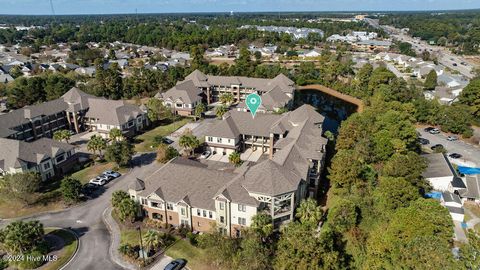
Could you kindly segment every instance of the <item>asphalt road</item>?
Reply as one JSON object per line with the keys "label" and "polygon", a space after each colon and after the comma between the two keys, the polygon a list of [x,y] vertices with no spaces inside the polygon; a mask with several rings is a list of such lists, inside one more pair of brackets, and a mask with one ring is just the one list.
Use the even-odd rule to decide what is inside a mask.
{"label": "asphalt road", "polygon": [[430,144],[425,146],[430,147],[436,144],[442,144],[446,149],[450,153],[457,153],[462,155],[462,158],[456,160],[452,160],[452,162],[460,165],[475,166],[480,167],[480,148],[464,142],[460,140],[451,142],[446,140],[447,136],[443,133],[437,134],[432,134],[425,132],[423,128],[417,128],[417,130],[421,135],[421,137],[429,140]]}
{"label": "asphalt road", "polygon": [[[110,236],[109,232],[102,220],[102,212],[109,206],[112,193],[117,190],[127,190],[130,183],[136,177],[142,178],[151,174],[161,166],[154,161],[155,154],[142,154],[134,157],[134,161],[135,165],[132,170],[119,178],[113,180],[105,186],[104,192],[96,198],[90,200],[84,204],[61,212],[49,214],[44,214],[28,219],[35,219],[40,221],[47,227],[51,226],[55,227],[70,228],[76,232],[80,240],[80,245],[78,253],[65,269],[83,269],[87,270],[96,269],[108,270],[113,269],[123,269],[112,261],[109,256]],[[2,223],[9,222],[4,220]]]}

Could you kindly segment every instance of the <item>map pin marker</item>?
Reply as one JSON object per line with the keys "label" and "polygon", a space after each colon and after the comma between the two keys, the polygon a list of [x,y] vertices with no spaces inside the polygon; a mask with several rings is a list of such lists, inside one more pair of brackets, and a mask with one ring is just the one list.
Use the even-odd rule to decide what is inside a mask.
{"label": "map pin marker", "polygon": [[258,94],[254,93],[253,94],[249,94],[246,99],[246,104],[250,111],[253,117],[255,117],[256,113],[262,102],[261,98]]}

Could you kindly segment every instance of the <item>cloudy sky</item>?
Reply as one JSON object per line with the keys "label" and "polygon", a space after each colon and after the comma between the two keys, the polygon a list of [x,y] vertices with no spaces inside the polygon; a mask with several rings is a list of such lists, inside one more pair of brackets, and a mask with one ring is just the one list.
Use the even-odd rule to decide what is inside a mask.
{"label": "cloudy sky", "polygon": [[[436,10],[480,8],[480,0],[357,0],[52,0],[56,14],[96,14],[119,13],[134,13],[136,9],[140,13],[198,12],[227,12],[232,11],[236,12],[257,11],[359,11],[410,10]],[[51,14],[50,0],[0,0],[0,14]]]}

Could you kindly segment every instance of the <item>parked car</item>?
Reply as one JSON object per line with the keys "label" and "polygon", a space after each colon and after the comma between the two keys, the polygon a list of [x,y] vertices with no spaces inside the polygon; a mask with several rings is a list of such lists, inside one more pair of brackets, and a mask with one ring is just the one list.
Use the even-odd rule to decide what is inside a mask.
{"label": "parked car", "polygon": [[89,183],[99,186],[101,186],[105,185],[108,181],[106,177],[102,177],[98,176],[95,178],[90,180]]}
{"label": "parked car", "polygon": [[187,262],[186,260],[182,259],[176,259],[165,266],[164,270],[178,270],[182,269],[186,266]]}
{"label": "parked car", "polygon": [[204,159],[208,158],[211,154],[211,152],[207,150],[208,151],[204,151],[201,155],[200,158]]}
{"label": "parked car", "polygon": [[436,128],[433,127],[428,127],[424,129],[425,132],[429,132],[434,129]]}
{"label": "parked car", "polygon": [[448,136],[447,139],[449,141],[457,141],[458,139],[458,137],[456,136]]}
{"label": "parked car", "polygon": [[438,150],[443,150],[444,148],[445,147],[441,144],[437,144],[433,146],[432,145],[431,150],[435,151]]}
{"label": "parked car", "polygon": [[457,63],[453,63],[453,66],[458,66]]}
{"label": "parked car", "polygon": [[109,180],[120,177],[122,175],[119,173],[114,171],[108,170],[102,173],[103,176],[105,176],[109,177]]}
{"label": "parked car", "polygon": [[431,134],[439,134],[440,132],[440,130],[436,128],[433,129],[428,132]]}
{"label": "parked car", "polygon": [[453,153],[448,156],[453,159],[457,159],[462,157],[462,155],[457,153]]}
{"label": "parked car", "polygon": [[85,184],[82,188],[82,192],[84,195],[88,195],[92,194],[92,192],[98,188],[98,185],[90,183]]}
{"label": "parked car", "polygon": [[168,145],[172,144],[174,141],[170,139],[166,138],[164,138],[162,139],[163,143],[164,143]]}
{"label": "parked car", "polygon": [[418,139],[420,144],[422,145],[426,145],[430,144],[430,141],[428,139],[422,138],[420,138]]}

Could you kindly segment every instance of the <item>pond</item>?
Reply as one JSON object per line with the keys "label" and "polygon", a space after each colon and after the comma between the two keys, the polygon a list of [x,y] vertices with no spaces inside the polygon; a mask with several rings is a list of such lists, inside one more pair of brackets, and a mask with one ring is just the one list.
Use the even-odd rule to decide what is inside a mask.
{"label": "pond", "polygon": [[346,120],[350,115],[356,112],[357,106],[353,104],[337,98],[317,90],[304,90],[295,92],[295,108],[296,108],[304,104],[309,104],[315,107],[319,113],[325,117],[325,120],[323,124],[323,131],[330,131],[335,134],[340,126],[342,121]]}

